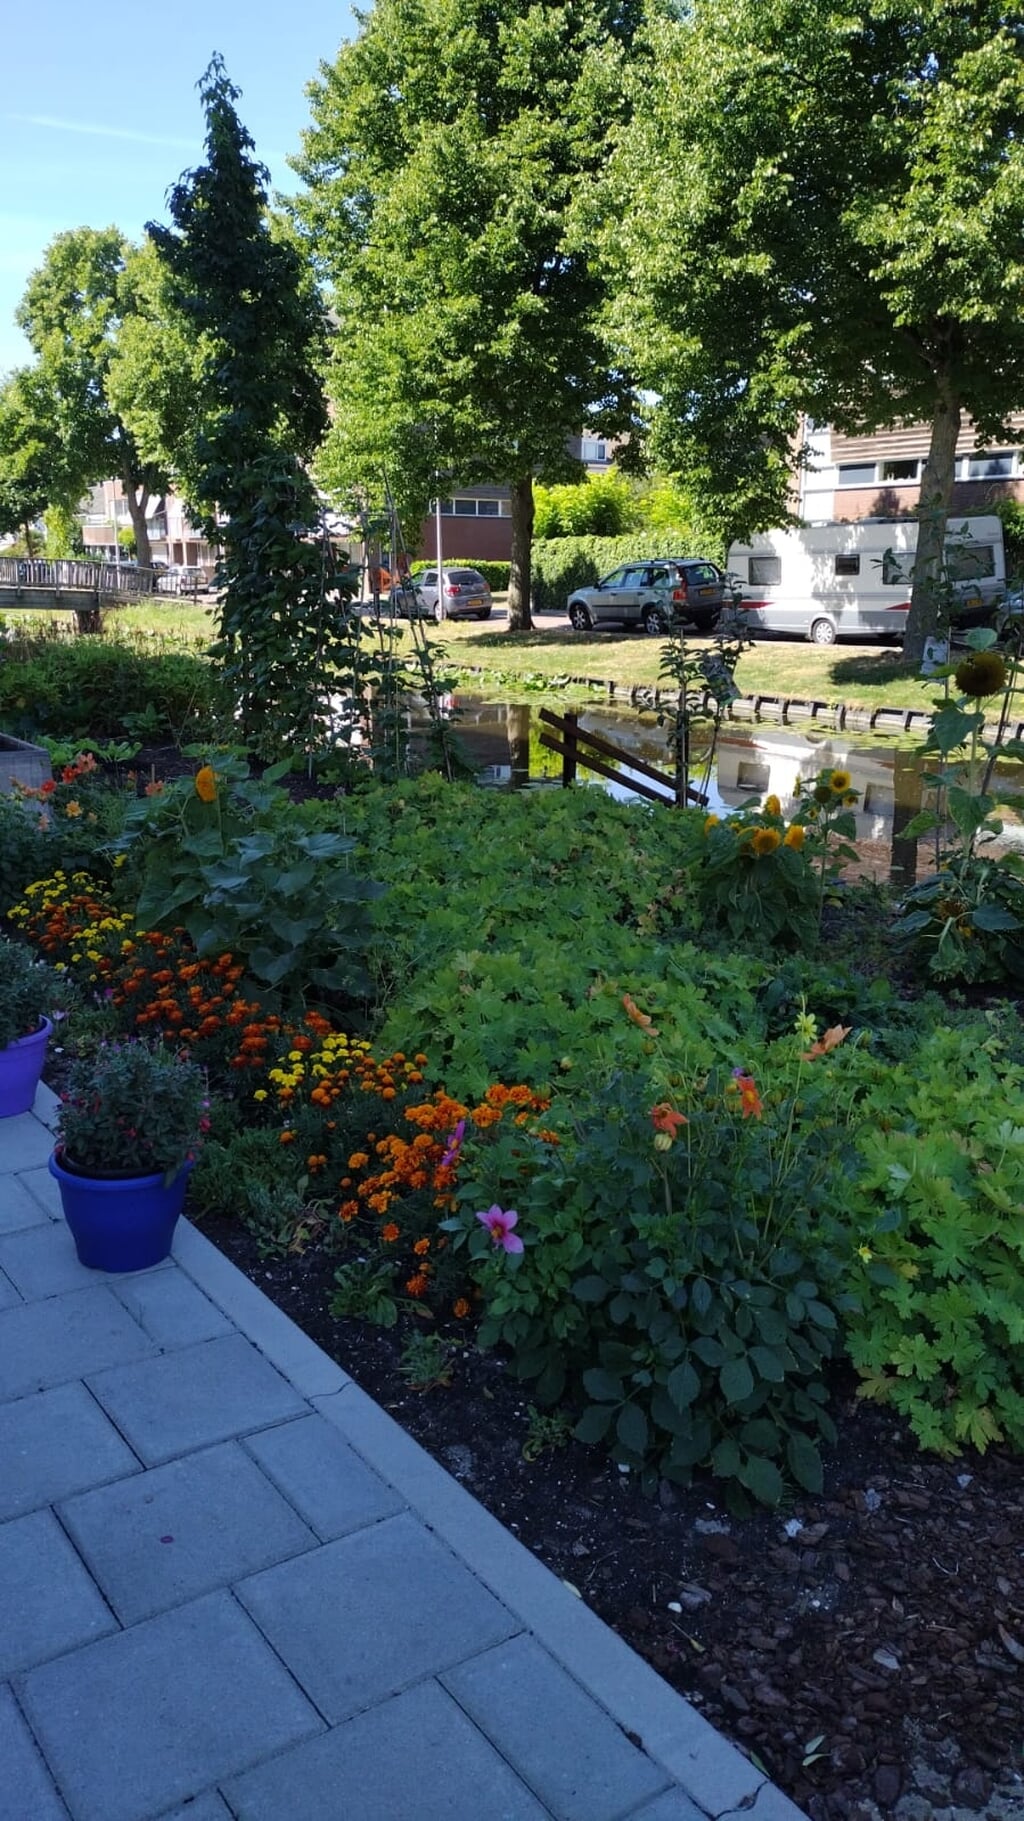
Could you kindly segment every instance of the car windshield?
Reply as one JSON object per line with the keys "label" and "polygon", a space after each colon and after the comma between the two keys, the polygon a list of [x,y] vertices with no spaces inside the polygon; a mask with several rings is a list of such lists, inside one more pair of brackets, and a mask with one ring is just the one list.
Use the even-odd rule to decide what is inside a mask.
{"label": "car windshield", "polygon": [[453,584],[461,586],[485,586],[483,578],[478,572],[469,569],[460,569],[447,572],[449,579]]}

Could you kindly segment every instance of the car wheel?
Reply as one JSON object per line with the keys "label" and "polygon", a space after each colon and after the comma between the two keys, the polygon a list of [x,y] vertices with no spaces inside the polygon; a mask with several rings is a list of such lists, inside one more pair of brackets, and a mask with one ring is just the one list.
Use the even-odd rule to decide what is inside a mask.
{"label": "car wheel", "polygon": [[488,607],[478,613],[476,617],[480,621],[486,621],[490,619],[491,615],[491,609]]}
{"label": "car wheel", "polygon": [[641,616],[641,624],[645,633],[654,634],[664,633],[668,628],[668,619],[663,609],[656,604],[650,603],[644,607]]}
{"label": "car wheel", "polygon": [[827,618],[818,618],[812,622],[809,632],[809,640],[817,645],[830,646],[836,642],[837,633],[834,622]]}
{"label": "car wheel", "polygon": [[437,624],[442,624],[446,617],[444,604],[442,600],[438,599],[435,603],[431,611],[433,620]]}
{"label": "car wheel", "polygon": [[569,606],[568,613],[571,626],[578,631],[587,631],[591,629],[593,624],[591,616],[586,606],[581,602],[572,602]]}

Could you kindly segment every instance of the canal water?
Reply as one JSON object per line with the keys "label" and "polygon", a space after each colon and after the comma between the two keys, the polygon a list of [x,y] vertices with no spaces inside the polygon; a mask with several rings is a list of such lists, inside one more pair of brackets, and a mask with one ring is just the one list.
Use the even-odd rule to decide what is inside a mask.
{"label": "canal water", "polygon": [[[859,799],[854,813],[863,872],[907,884],[928,854],[912,855],[901,829],[930,799],[922,774],[937,769],[937,759],[863,734],[725,725],[708,765],[695,753],[691,781],[706,794],[708,811],[723,816],[753,798],[778,795],[784,816],[795,810],[799,789],[826,767],[848,770]],[[450,699],[462,747],[476,767],[480,784],[502,788],[534,788],[559,784],[562,760],[540,743],[551,731],[540,719],[541,703],[496,702],[462,691]],[[669,725],[660,726],[655,713],[601,706],[578,709],[579,727],[603,737],[634,758],[670,772]],[[997,787],[1021,802],[1001,809],[1005,827],[1001,844],[1024,849],[1024,770],[1018,765],[997,767]],[[581,781],[592,781],[624,800],[636,795],[628,785],[641,777],[625,763],[621,768],[626,783],[616,784],[580,768]]]}

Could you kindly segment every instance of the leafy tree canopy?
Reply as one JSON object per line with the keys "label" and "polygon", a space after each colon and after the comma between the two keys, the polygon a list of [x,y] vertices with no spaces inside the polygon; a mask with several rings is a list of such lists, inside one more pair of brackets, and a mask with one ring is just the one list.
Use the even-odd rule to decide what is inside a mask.
{"label": "leafy tree canopy", "polygon": [[908,648],[917,652],[930,625],[959,425],[968,412],[982,440],[1008,439],[1008,415],[1024,402],[1024,33],[1000,2],[864,0],[845,10],[830,0],[695,0],[682,15],[655,16],[646,41],[660,79],[643,87],[610,172],[604,249],[620,284],[615,328],[659,400],[654,450],[675,466],[702,464],[706,486],[718,489],[737,534],[780,519],[785,510],[785,478],[800,410],[852,432],[924,420],[933,425],[931,456],[922,487],[922,520]]}
{"label": "leafy tree canopy", "polygon": [[435,491],[435,471],[463,481],[511,482],[513,542],[509,621],[528,625],[532,477],[570,478],[566,437],[590,422],[609,430],[628,421],[628,391],[622,375],[611,370],[599,320],[604,284],[570,230],[575,199],[600,165],[609,124],[622,108],[622,53],[636,22],[631,9],[584,0],[539,6],[520,0],[380,0],[310,90],[313,120],[296,167],[309,188],[296,206],[322,270],[331,282],[337,327],[329,382],[337,411],[322,470],[335,486],[380,485],[381,470],[415,510]]}

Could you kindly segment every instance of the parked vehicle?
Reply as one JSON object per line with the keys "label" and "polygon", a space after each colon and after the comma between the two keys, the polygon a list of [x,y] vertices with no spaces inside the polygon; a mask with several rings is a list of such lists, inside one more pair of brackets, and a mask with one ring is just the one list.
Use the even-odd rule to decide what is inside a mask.
{"label": "parked vehicle", "polygon": [[703,631],[713,631],[721,613],[725,594],[725,579],[716,565],[703,559],[656,558],[623,565],[592,587],[576,589],[568,599],[567,610],[572,627],[583,632],[612,624],[639,625],[649,633],[663,633],[674,620],[683,620]]}
{"label": "parked vehicle", "polygon": [[[734,607],[743,630],[796,634],[826,646],[841,638],[902,639],[909,610],[918,528],[916,519],[878,520],[760,533],[747,543],[734,543],[728,552],[728,571],[735,584]],[[958,600],[953,622],[964,625],[991,612],[1006,586],[1002,523],[995,515],[950,519],[946,541],[946,570]]]}
{"label": "parked vehicle", "polygon": [[[443,569],[442,586],[439,591],[437,567],[421,571],[413,580],[417,604],[415,611],[433,618],[438,624],[447,618],[465,617],[488,620],[492,610],[492,597],[490,589],[483,576],[475,569],[463,567]],[[408,600],[408,587],[398,592]],[[400,604],[399,611],[407,611],[407,606]]]}
{"label": "parked vehicle", "polygon": [[200,567],[172,564],[157,576],[156,586],[158,592],[176,595],[187,595],[207,591],[208,585],[206,574]]}

